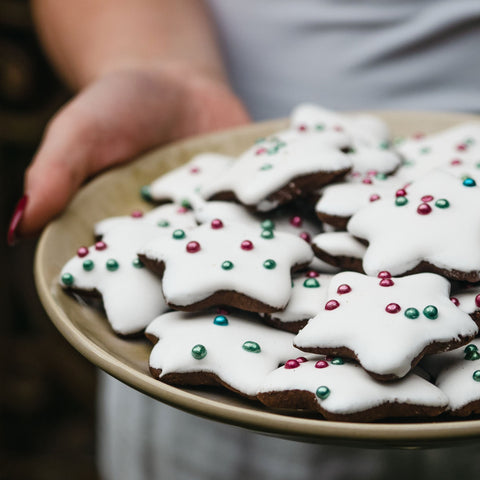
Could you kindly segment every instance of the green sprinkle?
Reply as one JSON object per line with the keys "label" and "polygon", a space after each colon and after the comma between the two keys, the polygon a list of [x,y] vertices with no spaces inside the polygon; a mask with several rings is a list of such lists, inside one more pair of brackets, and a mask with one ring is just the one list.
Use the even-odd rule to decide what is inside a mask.
{"label": "green sprinkle", "polygon": [[479,351],[477,346],[473,344],[470,344],[466,346],[464,350],[464,353],[468,354]]}
{"label": "green sprinkle", "polygon": [[264,268],[271,270],[271,269],[275,269],[276,265],[276,263],[275,261],[271,259],[267,259],[263,264]]}
{"label": "green sprinkle", "polygon": [[74,278],[72,274],[68,273],[64,273],[61,278],[62,283],[67,286],[69,286],[73,285],[74,281]]}
{"label": "green sprinkle", "polygon": [[273,165],[269,163],[267,163],[263,165],[260,168],[261,171],[264,171],[269,170],[273,168]]}
{"label": "green sprinkle", "polygon": [[275,228],[275,224],[272,220],[268,219],[267,219],[263,221],[262,220],[261,227],[264,229],[270,230],[274,230]]}
{"label": "green sprinkle", "polygon": [[207,350],[204,345],[198,344],[192,348],[191,353],[194,359],[200,360],[204,358],[207,354]]}
{"label": "green sprinkle", "polygon": [[320,283],[314,278],[309,278],[304,281],[303,286],[307,288],[318,288],[320,287]]}
{"label": "green sprinkle", "polygon": [[324,386],[321,386],[317,388],[316,392],[316,396],[322,400],[325,400],[330,394],[330,390],[328,387]]}
{"label": "green sprinkle", "polygon": [[152,201],[152,199],[149,186],[147,185],[143,186],[142,186],[140,190],[140,196],[146,201]]}
{"label": "green sprinkle", "polygon": [[214,319],[214,324],[220,326],[227,326],[228,324],[228,318],[223,315],[217,315]]}
{"label": "green sprinkle", "polygon": [[471,354],[467,354],[465,357],[465,360],[474,361],[479,360],[480,358],[480,353],[478,352],[472,352]]}
{"label": "green sprinkle", "polygon": [[428,319],[434,319],[438,318],[438,310],[435,306],[431,305],[429,305],[424,308],[423,313]]}
{"label": "green sprinkle", "polygon": [[404,313],[405,317],[409,318],[410,319],[416,319],[418,318],[420,314],[418,310],[416,308],[410,307],[412,308],[407,308]]}
{"label": "green sprinkle", "polygon": [[188,199],[183,199],[181,202],[181,206],[185,208],[190,209],[191,207],[191,205]]}
{"label": "green sprinkle", "polygon": [[377,173],[376,175],[375,173],[375,178],[379,180],[385,180],[387,179],[387,175],[384,173]]}
{"label": "green sprinkle", "polygon": [[475,370],[472,376],[472,377],[474,381],[480,382],[480,370]]}
{"label": "green sprinkle", "polygon": [[323,124],[316,124],[315,127],[316,130],[319,131],[323,131],[325,129],[325,125]]}
{"label": "green sprinkle", "polygon": [[342,365],[344,364],[344,360],[340,357],[334,357],[331,361],[332,364],[335,365]]}
{"label": "green sprinkle", "polygon": [[106,266],[107,270],[112,272],[117,270],[119,267],[119,266],[118,262],[114,259],[108,259],[106,263]]}
{"label": "green sprinkle", "polygon": [[445,199],[439,199],[435,202],[435,206],[442,209],[448,208],[450,205],[449,201]]}
{"label": "green sprinkle", "polygon": [[185,238],[186,235],[184,231],[180,229],[178,229],[173,232],[172,237],[175,239],[181,239]]}
{"label": "green sprinkle", "polygon": [[82,266],[85,271],[89,271],[93,270],[94,266],[94,262],[92,260],[88,259],[83,262]]}
{"label": "green sprinkle", "polygon": [[221,266],[222,269],[225,270],[229,270],[233,269],[234,265],[231,261],[224,261]]}
{"label": "green sprinkle", "polygon": [[139,269],[144,267],[144,263],[138,258],[135,258],[132,262],[132,264],[134,267]]}
{"label": "green sprinkle", "polygon": [[396,197],[395,202],[396,205],[399,206],[403,206],[407,204],[408,202],[408,201],[407,197],[403,196],[398,196],[400,197]]}
{"label": "green sprinkle", "polygon": [[379,146],[380,149],[386,150],[390,148],[390,142],[388,141],[384,141],[380,143]]}
{"label": "green sprinkle", "polygon": [[265,239],[270,239],[274,238],[274,234],[273,230],[265,229],[264,229],[261,234],[261,237]]}
{"label": "green sprinkle", "polygon": [[166,220],[159,220],[161,221],[157,222],[157,226],[161,227],[165,228],[163,227],[168,227],[170,226],[170,222]]}
{"label": "green sprinkle", "polygon": [[261,349],[258,343],[257,343],[253,341],[247,341],[243,343],[242,348],[246,351],[252,353],[260,353]]}

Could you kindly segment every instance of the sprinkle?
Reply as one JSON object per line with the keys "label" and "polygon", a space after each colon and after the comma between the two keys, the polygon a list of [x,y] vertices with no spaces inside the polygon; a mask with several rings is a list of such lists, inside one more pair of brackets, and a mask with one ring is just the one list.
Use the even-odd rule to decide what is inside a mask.
{"label": "sprinkle", "polygon": [[173,238],[179,240],[177,239],[181,239],[185,238],[186,235],[184,231],[180,229],[178,229],[174,231],[172,235]]}
{"label": "sprinkle", "polygon": [[168,227],[170,226],[170,222],[166,220],[161,220],[157,222],[157,226],[164,228]]}
{"label": "sprinkle", "polygon": [[387,313],[395,314],[399,312],[400,312],[401,308],[398,304],[394,303],[391,303],[387,305],[385,309]]}
{"label": "sprinkle", "polygon": [[217,315],[214,319],[213,323],[218,326],[227,326],[229,322],[228,321],[227,317],[223,315]]}
{"label": "sprinkle", "polygon": [[304,231],[299,234],[299,237],[306,242],[309,243],[311,242],[311,237],[309,233]]}
{"label": "sprinkle", "polygon": [[425,195],[421,197],[422,202],[428,202],[432,201],[434,197],[430,195]]}
{"label": "sprinkle", "polygon": [[381,197],[377,194],[372,194],[369,199],[371,203],[372,202],[379,200]]}
{"label": "sprinkle", "polygon": [[332,364],[335,365],[342,365],[344,364],[344,360],[340,357],[334,357],[331,361]]}
{"label": "sprinkle", "polygon": [[300,364],[297,360],[293,359],[291,359],[287,361],[284,366],[285,369],[292,369],[297,368],[301,365]]}
{"label": "sprinkle", "polygon": [[320,360],[315,363],[315,368],[325,368],[329,366],[328,362],[324,360]]}
{"label": "sprinkle", "polygon": [[253,341],[247,341],[243,343],[242,348],[246,351],[252,353],[260,353],[261,351],[259,344]]}
{"label": "sprinkle", "polygon": [[223,228],[224,224],[223,223],[220,219],[213,219],[211,222],[211,228],[214,229],[219,229]]}
{"label": "sprinkle", "polygon": [[472,376],[472,377],[474,381],[480,382],[480,370],[475,370]]}
{"label": "sprinkle", "polygon": [[207,354],[207,350],[205,346],[200,344],[197,344],[192,348],[191,353],[193,357],[197,360],[200,360],[204,358]]}
{"label": "sprinkle", "polygon": [[149,186],[147,185],[145,185],[141,187],[140,192],[140,196],[146,201],[151,201],[152,199]]}
{"label": "sprinkle", "polygon": [[407,193],[405,189],[398,189],[396,192],[396,197],[403,197],[407,195]]}
{"label": "sprinkle", "polygon": [[337,291],[338,294],[347,294],[347,293],[351,292],[351,287],[347,284],[342,284],[338,286]]}
{"label": "sprinkle", "polygon": [[371,184],[373,183],[371,179],[370,178],[366,178],[362,180],[362,183],[367,184]]}
{"label": "sprinkle", "polygon": [[478,351],[478,347],[477,346],[473,344],[468,344],[464,349],[464,353],[469,354],[473,353]]}
{"label": "sprinkle", "polygon": [[182,206],[177,209],[177,213],[182,214],[184,214],[188,212],[189,210],[190,209],[185,206]]}
{"label": "sprinkle", "polygon": [[315,127],[316,130],[318,131],[322,131],[326,128],[325,127],[323,124],[316,124]]}
{"label": "sprinkle", "polygon": [[387,179],[387,175],[384,173],[378,172],[380,173],[375,174],[375,178],[379,179],[377,180],[382,180],[382,181]]}
{"label": "sprinkle", "polygon": [[340,305],[338,301],[334,300],[329,300],[325,305],[325,310],[326,310],[330,311],[335,309],[339,307]]}
{"label": "sprinkle", "polygon": [[423,154],[427,154],[431,152],[431,148],[429,147],[424,147],[420,149],[420,153]]}
{"label": "sprinkle", "polygon": [[195,253],[199,252],[201,248],[199,242],[195,241],[190,241],[192,242],[188,242],[186,246],[186,251],[189,253]]}
{"label": "sprinkle", "polygon": [[144,263],[138,258],[135,258],[132,262],[132,264],[134,267],[139,269],[144,267]]}
{"label": "sprinkle", "polygon": [[274,234],[273,230],[264,229],[263,231],[262,229],[261,237],[265,239],[270,239],[274,238]]}
{"label": "sprinkle", "polygon": [[303,357],[297,357],[296,360],[298,363],[304,363],[308,361],[307,358],[306,358],[302,356]]}
{"label": "sprinkle", "polygon": [[106,249],[107,247],[106,243],[102,241],[100,241],[95,243],[95,250],[100,251],[102,251]]}
{"label": "sprinkle", "polygon": [[271,269],[275,269],[276,266],[276,262],[272,259],[266,259],[263,264],[264,268],[271,270]]}
{"label": "sprinkle", "polygon": [[77,252],[77,256],[81,258],[82,258],[88,255],[89,251],[87,247],[83,246],[82,246],[78,248]]}
{"label": "sprinkle", "polygon": [[378,273],[377,277],[380,278],[391,278],[391,273],[387,271],[382,271]]}
{"label": "sprinkle", "polygon": [[449,201],[446,199],[440,199],[435,202],[435,206],[438,208],[444,209],[449,207],[450,205]]}
{"label": "sprinkle", "polygon": [[454,305],[458,307],[460,304],[459,300],[457,300],[459,299],[455,297],[451,297],[450,299]]}
{"label": "sprinkle", "polygon": [[118,270],[119,266],[118,262],[114,259],[108,259],[106,262],[106,266],[107,270],[113,272],[117,270]]}
{"label": "sprinkle", "polygon": [[261,171],[265,171],[269,170],[273,168],[273,165],[269,163],[264,163],[266,164],[263,164],[260,168]]}
{"label": "sprinkle", "polygon": [[407,204],[408,203],[408,199],[404,196],[400,196],[395,199],[395,204],[398,206],[403,206]]}
{"label": "sprinkle", "polygon": [[301,217],[299,216],[293,216],[290,220],[290,224],[295,227],[298,228],[302,226],[303,221]]}
{"label": "sprinkle", "polygon": [[320,287],[320,283],[314,278],[308,278],[303,282],[303,286],[307,288],[316,288]]}
{"label": "sprinkle", "polygon": [[74,281],[74,278],[72,274],[68,273],[64,273],[61,278],[62,283],[67,286],[69,286],[73,285]]}
{"label": "sprinkle", "polygon": [[131,213],[131,217],[134,218],[142,218],[143,216],[143,212],[140,210],[135,210]]}
{"label": "sprinkle", "polygon": [[249,251],[253,249],[254,247],[253,243],[249,240],[245,240],[241,242],[241,249],[244,250]]}
{"label": "sprinkle", "polygon": [[429,305],[424,308],[423,313],[428,319],[433,319],[431,320],[438,318],[438,310],[435,306],[431,305]]}
{"label": "sprinkle", "polygon": [[255,155],[259,155],[263,154],[267,152],[267,149],[264,147],[262,147],[256,150]]}
{"label": "sprinkle", "polygon": [[94,267],[94,263],[92,260],[88,259],[83,262],[82,266],[85,271],[92,271]]}
{"label": "sprinkle", "polygon": [[307,126],[304,124],[302,124],[298,126],[298,131],[299,131],[303,132],[307,130]]}
{"label": "sprinkle", "polygon": [[474,179],[469,177],[468,177],[463,180],[463,185],[467,187],[472,187],[476,186],[476,183]]}
{"label": "sprinkle", "polygon": [[311,271],[307,272],[306,277],[313,278],[317,278],[319,275],[319,273],[313,270],[309,270]]}
{"label": "sprinkle", "polygon": [[480,308],[480,294],[478,294],[477,296],[476,294],[475,300],[475,304],[477,308]]}
{"label": "sprinkle", "polygon": [[190,209],[191,207],[191,205],[188,199],[182,199],[181,204],[182,208],[186,209]]}
{"label": "sprinkle", "polygon": [[201,170],[197,167],[193,167],[190,169],[190,173],[193,174],[198,174],[200,171]]}
{"label": "sprinkle", "polygon": [[453,166],[461,165],[462,163],[463,162],[459,159],[455,159],[451,160],[450,164]]}
{"label": "sprinkle", "polygon": [[330,390],[328,387],[324,386],[319,386],[316,391],[316,395],[319,399],[324,400],[330,395]]}
{"label": "sprinkle", "polygon": [[421,203],[417,208],[417,213],[421,215],[426,215],[432,212],[432,208],[426,203]]}
{"label": "sprinkle", "polygon": [[270,230],[274,230],[275,229],[275,225],[273,221],[269,219],[267,219],[261,222],[261,227],[264,229]]}
{"label": "sprinkle", "polygon": [[410,319],[416,319],[418,318],[420,314],[419,312],[416,308],[410,307],[411,308],[407,308],[404,313],[405,317],[406,317]]}
{"label": "sprinkle", "polygon": [[233,269],[234,265],[232,262],[227,260],[222,263],[221,268],[224,270],[229,270]]}
{"label": "sprinkle", "polygon": [[379,283],[380,286],[385,287],[389,287],[394,285],[394,283],[392,279],[390,278],[383,278]]}

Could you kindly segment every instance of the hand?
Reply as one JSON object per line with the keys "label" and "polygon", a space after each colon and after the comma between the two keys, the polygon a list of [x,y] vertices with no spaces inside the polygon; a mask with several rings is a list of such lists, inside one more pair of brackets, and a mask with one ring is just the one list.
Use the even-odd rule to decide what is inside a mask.
{"label": "hand", "polygon": [[158,145],[187,136],[240,125],[249,122],[248,114],[240,102],[222,81],[195,74],[183,68],[176,67],[144,71],[126,71],[111,73],[98,80],[81,92],[55,115],[49,124],[39,149],[25,175],[25,192],[10,226],[8,242],[12,244],[17,236],[31,235],[39,231],[53,218],[63,210],[84,181],[109,167],[131,160],[139,154]]}

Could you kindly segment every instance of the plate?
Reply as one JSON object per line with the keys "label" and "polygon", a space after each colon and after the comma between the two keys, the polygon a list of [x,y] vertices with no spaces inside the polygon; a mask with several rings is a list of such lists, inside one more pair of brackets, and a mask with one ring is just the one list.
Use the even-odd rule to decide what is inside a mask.
{"label": "plate", "polygon": [[[126,215],[135,209],[149,209],[139,195],[140,188],[165,172],[184,163],[197,153],[211,151],[235,155],[248,147],[255,139],[285,127],[288,122],[280,120],[250,125],[237,129],[193,138],[166,146],[145,155],[134,162],[104,173],[81,189],[62,216],[48,225],[40,238],[35,259],[35,278],[39,296],[50,318],[64,337],[91,362],[130,386],[160,401],[193,414],[266,434],[308,442],[345,444],[378,447],[422,447],[470,442],[480,439],[480,419],[415,422],[386,422],[365,424],[327,421],[312,416],[308,417],[282,414],[267,410],[259,404],[244,400],[229,393],[209,388],[181,389],[161,383],[150,376],[148,369],[148,358],[151,347],[148,341],[142,339],[128,340],[117,337],[101,314],[85,305],[80,304],[63,292],[56,280],[64,263],[74,255],[79,245],[93,244],[92,227],[94,223],[108,216]],[[465,121],[479,121],[478,117],[465,114],[422,112],[374,112],[389,124],[394,134],[403,136],[418,132],[431,133]]]}

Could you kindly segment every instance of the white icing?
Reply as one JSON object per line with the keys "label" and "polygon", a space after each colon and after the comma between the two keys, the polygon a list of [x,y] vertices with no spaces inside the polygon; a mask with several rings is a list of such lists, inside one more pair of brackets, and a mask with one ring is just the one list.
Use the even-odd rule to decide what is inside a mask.
{"label": "white icing", "polygon": [[190,162],[163,175],[151,183],[149,187],[149,193],[153,200],[160,201],[172,201],[181,204],[186,201],[193,206],[202,201],[199,192],[204,184],[213,181],[226,169],[233,163],[234,158],[216,153],[204,153],[194,156]]}
{"label": "white icing", "polygon": [[[294,390],[308,391],[314,394],[320,408],[333,415],[346,415],[365,411],[384,404],[395,403],[417,406],[446,407],[448,398],[436,387],[413,372],[399,381],[389,382],[376,381],[359,366],[349,362],[339,365],[328,362],[328,366],[323,368],[316,368],[315,363],[319,360],[326,361],[324,356],[309,356],[308,361],[302,363],[296,368],[288,369],[282,366],[268,375],[260,393],[289,391]],[[319,386],[325,386],[331,391],[326,399],[321,399],[315,395]],[[277,405],[281,407],[288,408],[288,405]],[[414,416],[414,408],[410,414]]]}
{"label": "white icing", "polygon": [[[102,296],[107,318],[115,332],[125,335],[131,334],[141,331],[154,318],[167,309],[162,293],[161,283],[158,277],[150,272],[145,268],[137,268],[132,263],[137,257],[136,251],[145,241],[154,238],[156,234],[161,235],[159,228],[145,223],[138,223],[134,226],[125,224],[110,229],[103,239],[108,248],[101,250],[96,250],[94,246],[89,247],[89,254],[81,258],[77,256],[68,261],[61,271],[60,282],[63,275],[67,273],[73,275],[74,282],[70,287],[85,290],[96,289]],[[106,263],[110,258],[117,261],[119,266],[116,271],[109,271],[106,267]],[[95,267],[90,271],[83,270],[84,261],[93,261]]]}
{"label": "white icing", "polygon": [[328,131],[315,134],[286,130],[275,134],[259,142],[245,152],[235,161],[231,167],[202,188],[202,194],[204,198],[209,198],[218,192],[231,191],[242,204],[249,206],[255,206],[258,211],[268,211],[277,206],[278,202],[269,201],[267,197],[287,186],[291,181],[300,176],[324,172],[333,173],[351,167],[350,157],[339,150],[348,144],[348,139],[342,132]]}
{"label": "white icing", "polygon": [[347,232],[330,232],[322,233],[313,238],[312,243],[314,245],[321,250],[334,257],[345,257],[362,259],[366,250],[366,246],[356,239],[350,234]]}
{"label": "white icing", "polygon": [[[315,316],[318,312],[325,304],[328,286],[333,275],[329,274],[320,274],[316,277],[309,277],[307,272],[295,276],[292,282],[292,288],[291,297],[285,310],[271,314],[271,317],[285,323],[307,320]],[[306,285],[317,282],[318,287],[309,287]]]}
{"label": "white icing", "polygon": [[316,212],[331,215],[343,217],[350,217],[363,207],[373,203],[371,200],[372,195],[377,195],[381,198],[394,192],[406,184],[402,181],[393,177],[382,180],[377,179],[374,177],[369,177],[369,183],[352,182],[328,185],[321,190],[321,196],[315,207]]}
{"label": "white icing", "polygon": [[[213,229],[210,224],[204,224],[191,231],[187,231],[184,239],[175,239],[171,236],[150,243],[141,251],[149,258],[165,263],[165,270],[163,278],[163,290],[167,303],[179,306],[187,306],[205,299],[220,290],[229,290],[244,294],[278,310],[283,309],[288,302],[291,292],[291,281],[290,270],[294,265],[307,264],[313,259],[313,253],[309,245],[302,239],[286,233],[274,232],[274,238],[269,239],[261,238],[261,228],[250,228],[245,225],[233,225],[225,221],[221,229]],[[200,243],[200,251],[193,253],[187,252],[186,247],[192,240]],[[241,249],[241,243],[245,240],[250,240],[255,247],[251,250]],[[276,261],[276,267],[272,269],[264,268],[263,263],[269,259]],[[221,269],[224,261],[233,262],[233,268],[229,270]]]}
{"label": "white icing", "polygon": [[113,229],[122,226],[135,228],[144,224],[158,227],[161,232],[171,234],[176,228],[189,229],[197,226],[193,213],[185,208],[174,204],[168,204],[157,207],[138,217],[137,214],[142,212],[134,212],[133,215],[113,217],[107,218],[95,224],[94,229],[95,235],[102,237]]}
{"label": "white icing", "polygon": [[[394,286],[380,286],[380,279],[352,272],[342,272],[333,277],[328,288],[328,299],[338,301],[339,307],[332,310],[322,309],[295,338],[295,344],[300,348],[337,348],[345,346],[354,352],[362,366],[370,372],[381,375],[405,376],[411,368],[412,361],[431,343],[443,343],[459,340],[461,336],[471,336],[477,333],[478,329],[470,316],[456,307],[452,302],[449,295],[450,287],[449,281],[438,275],[426,273],[399,278],[393,278]],[[434,305],[438,310],[438,319],[429,319],[422,312],[427,305]],[[417,308],[420,317],[414,319],[407,318],[404,313],[409,308]],[[397,313],[387,313],[386,306],[391,303],[397,303],[402,309]],[[351,291],[342,295],[337,293],[338,286],[345,284],[351,286]]]}
{"label": "white icing", "polygon": [[[453,351],[432,356],[428,358],[427,368],[437,376],[436,384],[449,399],[449,409],[453,411],[458,410],[473,402],[480,400],[480,382],[473,380],[473,373],[480,369],[480,360],[471,360],[465,359],[466,355],[464,351],[465,347],[461,347]],[[480,339],[475,339],[469,345],[475,345],[480,351]]]}
{"label": "white icing", "polygon": [[[354,236],[368,240],[369,244],[363,260],[363,267],[366,274],[374,275],[383,270],[387,270],[393,275],[400,275],[414,268],[424,260],[442,269],[466,272],[477,272],[480,279],[480,186],[465,187],[461,180],[437,169],[422,179],[413,183],[406,188],[408,203],[402,207],[395,204],[395,193],[385,196],[363,208],[353,215],[348,224],[347,229]],[[417,208],[422,202],[421,198],[426,195],[433,195],[433,200],[428,202],[432,209],[431,213],[424,215],[417,213]],[[447,208],[437,208],[435,201],[445,198],[451,205]]]}
{"label": "white icing", "polygon": [[[210,313],[189,314],[181,312],[172,312],[163,315],[156,319],[147,327],[146,332],[159,338],[151,353],[149,366],[162,370],[160,378],[169,373],[208,372],[215,374],[224,382],[235,390],[251,396],[256,395],[260,386],[265,381],[265,376],[291,357],[298,357],[301,353],[292,346],[293,334],[273,329],[260,323],[252,316],[244,313],[226,314],[228,325],[224,326],[213,324],[216,314]],[[199,344],[206,348],[207,354],[203,359],[197,360],[192,355],[192,348]],[[260,346],[261,351],[257,353],[244,350],[242,346],[246,341],[255,342]]]}

